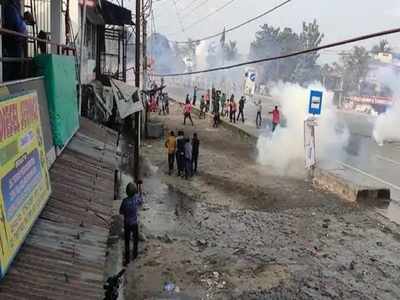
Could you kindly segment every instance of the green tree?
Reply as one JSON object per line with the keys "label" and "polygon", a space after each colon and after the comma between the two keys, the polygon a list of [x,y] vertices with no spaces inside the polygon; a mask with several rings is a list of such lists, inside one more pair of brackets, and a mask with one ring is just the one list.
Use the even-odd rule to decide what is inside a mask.
{"label": "green tree", "polygon": [[369,65],[371,61],[371,58],[366,48],[361,46],[356,46],[349,52],[342,52],[340,55],[340,59],[342,67],[342,71],[344,82],[344,89],[346,93],[355,91],[360,92],[360,85],[362,81],[366,78],[370,69]]}
{"label": "green tree", "polygon": [[[250,59],[258,59],[286,54],[298,51],[304,49],[308,49],[319,46],[324,36],[320,31],[316,20],[310,23],[303,22],[303,30],[299,35],[290,28],[281,29],[265,24],[256,32],[256,36],[250,47]],[[320,79],[320,68],[317,62],[319,55],[318,53],[311,53],[300,56],[296,56],[280,60],[271,61],[257,66],[260,78],[265,81],[277,81],[281,80],[285,82],[294,82],[304,84]]]}
{"label": "green tree", "polygon": [[[320,79],[320,67],[317,63],[318,58],[320,56],[318,52],[312,52],[300,56],[299,62],[293,75],[293,81],[297,82],[304,85],[313,81]],[[314,18],[313,22],[309,23],[303,22],[303,28],[302,32],[299,37],[300,43],[302,49],[310,49],[318,47],[321,43],[325,35],[320,32],[319,26]]]}
{"label": "green tree", "polygon": [[224,44],[223,50],[224,60],[229,61],[233,61],[238,59],[239,55],[239,54],[236,41],[231,41],[231,40],[226,44]]}

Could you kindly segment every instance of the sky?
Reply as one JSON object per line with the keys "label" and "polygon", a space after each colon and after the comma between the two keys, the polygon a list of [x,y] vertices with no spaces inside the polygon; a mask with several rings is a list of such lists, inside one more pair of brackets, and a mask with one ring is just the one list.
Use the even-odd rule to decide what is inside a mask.
{"label": "sky", "polygon": [[[254,39],[255,33],[262,24],[267,23],[271,25],[282,27],[290,27],[299,32],[301,31],[303,21],[310,22],[315,18],[320,25],[320,31],[325,34],[323,44],[383,30],[395,28],[400,26],[400,0],[292,0],[292,2],[272,13],[227,35],[226,39],[234,40],[238,42],[239,51],[246,56],[249,51],[249,45]],[[181,41],[189,38],[196,39],[222,31],[224,27],[228,28],[247,20],[269,9],[284,1],[282,0],[236,0],[226,7],[197,25],[189,28],[191,24],[203,18],[211,12],[233,0],[162,0],[153,2],[156,30],[160,33],[166,35],[168,39]],[[332,50],[328,50],[321,53],[321,59],[328,62],[336,59],[337,52],[348,49],[352,46],[345,46]],[[400,51],[400,33],[386,37],[392,46]],[[371,47],[378,42],[379,38],[365,42],[356,44]],[[126,0],[128,8],[133,8],[133,1]]]}

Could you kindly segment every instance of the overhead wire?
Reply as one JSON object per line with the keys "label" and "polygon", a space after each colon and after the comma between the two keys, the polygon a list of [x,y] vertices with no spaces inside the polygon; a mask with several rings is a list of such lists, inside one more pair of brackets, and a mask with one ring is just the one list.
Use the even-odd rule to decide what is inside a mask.
{"label": "overhead wire", "polygon": [[219,7],[205,16],[192,23],[187,26],[186,25],[186,30],[192,28],[205,21],[210,17],[222,10],[229,6],[230,5],[237,0],[231,0],[229,1],[223,5]]}
{"label": "overhead wire", "polygon": [[291,57],[305,54],[315,52],[322,50],[336,47],[344,45],[374,38],[387,35],[398,33],[400,32],[400,28],[388,29],[390,30],[381,31],[344,40],[339,41],[308,49],[301,50],[277,56],[248,61],[236,64],[212,68],[203,70],[187,72],[182,73],[160,74],[154,74],[154,76],[161,77],[172,77],[190,75],[212,72],[231,69],[239,67],[272,61],[279,60]]}
{"label": "overhead wire", "polygon": [[[258,15],[248,20],[225,30],[225,34],[233,31],[238,29],[263,17],[277,10],[293,1],[294,0],[287,0]],[[211,39],[220,36],[224,34],[224,31],[218,33],[207,36],[202,38],[196,39],[194,39],[194,41],[199,42]],[[171,42],[179,44],[186,44],[190,42],[186,41],[171,41]]]}

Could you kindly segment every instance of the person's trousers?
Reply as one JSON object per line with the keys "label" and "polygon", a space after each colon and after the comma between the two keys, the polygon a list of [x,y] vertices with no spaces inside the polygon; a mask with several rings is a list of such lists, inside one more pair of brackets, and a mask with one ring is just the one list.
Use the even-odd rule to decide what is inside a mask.
{"label": "person's trousers", "polygon": [[186,119],[189,118],[189,121],[190,119],[192,126],[194,124],[190,113],[185,113],[184,116],[184,125],[186,125]]}
{"label": "person's trousers", "polygon": [[272,131],[273,133],[278,125],[278,123],[274,123],[273,121],[272,126]]}
{"label": "person's trousers", "polygon": [[197,97],[195,96],[194,95],[192,105],[195,106],[196,105],[196,101]]}
{"label": "person's trousers", "polygon": [[168,154],[168,160],[169,170],[169,174],[171,174],[174,168],[175,153],[171,153],[173,154]]}
{"label": "person's trousers", "polygon": [[242,122],[244,123],[244,111],[243,110],[239,110],[238,116],[237,117],[237,121],[239,121],[241,115],[242,118]]}
{"label": "person's trousers", "polygon": [[138,252],[139,231],[139,227],[137,223],[132,225],[126,225],[124,226],[125,240],[125,259],[126,263],[129,263],[130,259],[130,241],[132,237],[133,243],[133,250],[132,255],[133,253],[133,259],[137,258]]}
{"label": "person's trousers", "polygon": [[185,178],[191,177],[192,175],[192,160],[190,159],[185,158]]}
{"label": "person's trousers", "polygon": [[261,112],[257,112],[256,121],[256,125],[257,127],[261,127],[262,123],[262,121]]}
{"label": "person's trousers", "polygon": [[177,164],[178,171],[178,175],[182,175],[180,174],[184,171],[185,165],[185,158],[183,153],[181,154],[177,152],[176,154]]}
{"label": "person's trousers", "polygon": [[192,160],[192,167],[193,173],[197,173],[198,163],[198,155],[193,155]]}
{"label": "person's trousers", "polygon": [[236,111],[231,111],[230,114],[230,122],[232,122],[236,123]]}

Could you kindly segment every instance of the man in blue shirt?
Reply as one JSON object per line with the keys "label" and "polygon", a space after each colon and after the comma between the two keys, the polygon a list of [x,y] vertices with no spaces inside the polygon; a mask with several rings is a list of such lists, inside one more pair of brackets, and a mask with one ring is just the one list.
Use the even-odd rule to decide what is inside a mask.
{"label": "man in blue shirt", "polygon": [[125,260],[124,265],[127,265],[130,261],[130,240],[132,235],[133,243],[133,259],[137,258],[138,252],[139,229],[138,222],[138,208],[142,205],[143,201],[142,192],[142,181],[139,181],[136,187],[133,183],[129,183],[126,188],[126,192],[128,197],[123,200],[120,208],[120,212],[124,217],[124,225],[125,247]]}

